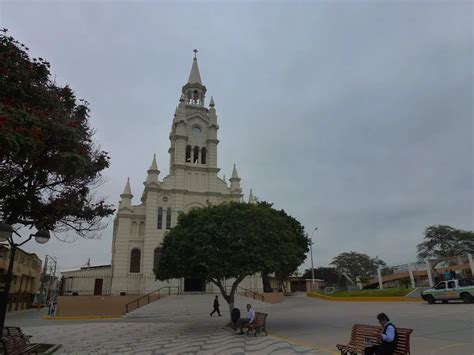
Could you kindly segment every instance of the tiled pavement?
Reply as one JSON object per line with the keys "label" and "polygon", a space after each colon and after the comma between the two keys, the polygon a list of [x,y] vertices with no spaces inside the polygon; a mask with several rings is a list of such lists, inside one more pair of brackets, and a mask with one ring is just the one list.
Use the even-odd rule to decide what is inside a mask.
{"label": "tiled pavement", "polygon": [[[256,337],[239,334],[226,326],[230,314],[225,301],[221,300],[222,317],[209,317],[209,312],[214,296],[203,295],[171,296],[134,311],[117,321],[73,322],[51,321],[33,326],[22,326],[25,333],[33,336],[32,342],[62,344],[59,354],[329,354],[306,344],[297,344],[282,338],[261,335]],[[270,313],[273,305],[242,297],[237,295],[234,305],[244,311],[246,303],[251,303],[256,310]]]}
{"label": "tiled pavement", "polygon": [[32,342],[63,344],[59,351],[60,354],[245,354],[325,354],[313,348],[294,344],[271,336],[260,336],[256,337],[238,334],[225,326],[214,324],[167,323],[117,322],[107,322],[102,322],[64,325],[53,325],[34,327],[24,327],[24,332],[33,335]]}

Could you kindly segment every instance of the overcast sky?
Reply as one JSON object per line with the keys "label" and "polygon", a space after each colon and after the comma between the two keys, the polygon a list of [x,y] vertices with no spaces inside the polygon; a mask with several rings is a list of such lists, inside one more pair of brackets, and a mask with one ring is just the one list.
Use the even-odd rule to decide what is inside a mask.
{"label": "overcast sky", "polygon": [[[352,250],[379,257],[392,265],[413,261],[425,227],[434,224],[447,224],[464,229],[473,229],[473,3],[469,1],[225,1],[206,2],[98,1],[4,1],[0,2],[0,25],[29,47],[32,56],[49,59],[58,83],[70,85],[79,97],[89,100],[92,111],[91,123],[97,130],[96,138],[111,157],[111,166],[105,173],[107,181],[98,192],[116,205],[128,175],[138,205],[149,163],[156,152],[162,179],[169,171],[168,140],[174,110],[192,65],[192,49],[197,48],[202,81],[215,99],[219,126],[218,164],[223,174],[230,178],[233,162],[237,164],[246,198],[250,187],[259,199],[270,201],[299,219],[310,233],[317,226],[314,249],[314,265],[327,265],[338,253]],[[72,245],[55,240],[40,246],[31,241],[25,248],[42,256],[55,255],[62,270],[81,266],[90,258],[93,265],[110,263],[112,232],[111,223],[100,240],[76,240]]]}

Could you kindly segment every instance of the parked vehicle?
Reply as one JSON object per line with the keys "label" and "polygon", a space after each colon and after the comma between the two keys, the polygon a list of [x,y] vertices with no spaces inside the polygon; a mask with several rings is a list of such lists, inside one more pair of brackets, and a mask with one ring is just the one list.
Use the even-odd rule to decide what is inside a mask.
{"label": "parked vehicle", "polygon": [[441,301],[444,303],[448,303],[449,300],[461,300],[465,303],[471,303],[474,299],[474,279],[467,278],[463,278],[458,280],[454,279],[446,281],[442,281],[436,284],[433,288],[427,289],[422,291],[421,294],[422,299],[426,301],[430,304],[434,304],[436,301]]}

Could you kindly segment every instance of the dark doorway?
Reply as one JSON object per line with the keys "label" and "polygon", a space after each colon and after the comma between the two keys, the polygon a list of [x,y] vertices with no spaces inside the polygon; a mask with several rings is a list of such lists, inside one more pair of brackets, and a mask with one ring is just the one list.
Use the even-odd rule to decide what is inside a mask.
{"label": "dark doorway", "polygon": [[306,280],[292,280],[290,285],[291,289],[291,292],[306,292]]}
{"label": "dark doorway", "polygon": [[94,294],[95,295],[102,295],[103,279],[95,279]]}
{"label": "dark doorway", "polygon": [[206,288],[206,284],[205,280],[197,279],[185,279],[184,282],[184,291],[187,292],[205,292]]}

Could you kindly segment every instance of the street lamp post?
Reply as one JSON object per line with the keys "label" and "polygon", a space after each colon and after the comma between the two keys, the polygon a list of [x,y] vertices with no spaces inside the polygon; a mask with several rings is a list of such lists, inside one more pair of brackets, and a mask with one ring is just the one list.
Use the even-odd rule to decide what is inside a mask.
{"label": "street lamp post", "polygon": [[317,229],[318,231],[318,227],[315,227],[312,234],[311,239],[310,246],[311,262],[312,280],[312,291],[314,291],[315,285],[314,267],[313,262],[313,254],[312,250],[313,240],[314,233],[315,233]]}
{"label": "street lamp post", "polygon": [[13,277],[14,259],[15,259],[16,249],[29,241],[34,236],[37,243],[44,244],[51,238],[49,232],[45,230],[39,230],[36,234],[32,234],[25,240],[21,243],[18,244],[14,243],[12,235],[14,233],[20,236],[17,232],[13,230],[12,226],[8,224],[0,222],[0,243],[7,241],[10,245],[10,255],[9,264],[4,284],[4,289],[0,296],[0,339],[2,339],[3,332],[9,299],[10,288]]}

